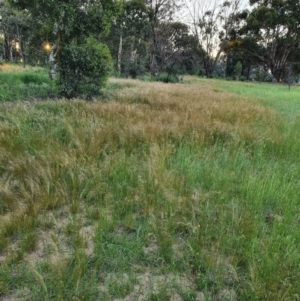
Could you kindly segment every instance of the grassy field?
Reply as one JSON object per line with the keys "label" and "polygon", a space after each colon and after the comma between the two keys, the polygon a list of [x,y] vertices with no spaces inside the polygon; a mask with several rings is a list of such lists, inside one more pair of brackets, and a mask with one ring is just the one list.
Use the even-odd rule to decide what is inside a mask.
{"label": "grassy field", "polygon": [[246,82],[242,83],[240,82],[236,82],[216,81],[217,85],[222,89],[239,95],[246,96],[259,101],[259,104],[272,107],[278,111],[282,114],[289,115],[300,115],[300,86],[293,86],[289,89],[288,85],[280,84],[273,84]]}
{"label": "grassy field", "polygon": [[0,103],[6,101],[19,101],[43,99],[49,98],[53,98],[57,97],[57,90],[53,81],[50,80],[47,70],[40,67],[32,67],[28,66],[24,69],[21,65],[9,64],[2,64],[0,67]]}
{"label": "grassy field", "polygon": [[68,101],[3,102],[0,106],[0,300],[77,300],[176,301],[299,300],[300,258],[300,196],[300,123],[299,114],[300,92],[298,87],[290,91],[280,86],[226,82],[186,77],[182,84],[149,83],[131,80],[110,79],[109,88],[110,100],[90,103],[78,100]]}

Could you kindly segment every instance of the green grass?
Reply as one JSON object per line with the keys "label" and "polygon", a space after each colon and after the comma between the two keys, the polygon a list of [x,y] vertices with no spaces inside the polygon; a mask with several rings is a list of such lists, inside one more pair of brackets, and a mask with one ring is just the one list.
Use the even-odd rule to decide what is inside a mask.
{"label": "green grass", "polygon": [[280,84],[274,84],[250,82],[231,82],[229,83],[225,81],[215,81],[216,85],[223,90],[245,97],[248,97],[252,99],[256,99],[262,104],[274,108],[282,114],[292,116],[300,114],[300,86],[293,86],[289,89],[288,85]]}
{"label": "green grass", "polygon": [[[171,85],[122,80],[111,80],[110,102],[61,101],[1,104],[0,123],[0,299],[9,300],[138,300],[181,300],[185,301],[204,300],[296,300],[299,293],[300,236],[299,227],[300,123],[296,112],[289,114],[289,102],[279,96],[282,87],[270,86],[274,90],[264,101],[254,95],[262,84],[226,83],[188,78],[188,83]],[[294,108],[298,106],[296,97],[292,100]],[[272,108],[267,107],[267,102],[272,100]],[[244,95],[236,95],[239,88]],[[232,93],[223,91],[230,88]]]}
{"label": "green grass", "polygon": [[26,100],[41,99],[52,98],[57,97],[57,91],[54,82],[50,80],[49,76],[46,69],[35,67],[30,67],[22,68],[15,65],[2,65],[0,68],[0,102],[11,101],[21,101]]}

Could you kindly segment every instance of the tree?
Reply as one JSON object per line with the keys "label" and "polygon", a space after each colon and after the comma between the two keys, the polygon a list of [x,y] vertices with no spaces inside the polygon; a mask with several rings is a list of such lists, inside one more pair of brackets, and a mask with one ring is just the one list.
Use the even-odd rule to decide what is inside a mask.
{"label": "tree", "polygon": [[192,35],[190,33],[181,40],[182,45],[182,49],[179,55],[178,56],[177,64],[176,64],[178,69],[181,74],[187,73],[188,74],[194,75],[196,74],[200,75],[202,70],[201,66],[202,66],[202,55],[198,48],[194,45],[197,45],[197,39]]}
{"label": "tree", "polygon": [[118,17],[116,23],[112,25],[111,31],[108,37],[105,38],[108,44],[115,62],[115,67],[118,75],[122,74],[128,76],[135,77],[149,70],[153,77],[157,76],[165,72],[169,74],[174,74],[180,72],[187,72],[196,73],[199,69],[199,53],[194,46],[195,39],[191,36],[187,25],[174,19],[177,11],[180,7],[180,1],[167,0],[155,1],[132,0],[123,2],[123,11]]}
{"label": "tree", "polygon": [[251,53],[256,52],[261,52],[256,42],[250,37],[246,37],[243,39],[239,38],[237,32],[235,32],[231,39],[225,48],[224,51],[226,55],[226,76],[234,76],[234,67],[239,60],[242,65],[242,75],[246,77],[249,81],[251,71],[254,66],[258,66],[262,64],[260,60],[256,56]]}
{"label": "tree", "polygon": [[146,47],[146,43],[149,32],[149,13],[144,1],[142,0],[123,1],[122,11],[117,18],[115,23],[111,26],[110,34],[104,38],[110,49],[115,63],[115,67],[118,75],[124,74],[134,77],[143,70],[146,64],[147,56],[148,55]]}
{"label": "tree", "polygon": [[162,27],[173,21],[174,14],[180,7],[181,1],[177,0],[146,0],[146,4],[149,10],[150,26],[151,30],[151,34],[149,44],[149,50],[150,54],[149,67],[151,75],[154,76],[158,74],[159,72],[158,66],[158,62],[157,62],[159,54],[158,54],[161,42],[160,33],[163,33]]}
{"label": "tree", "polygon": [[269,68],[272,74],[277,81],[280,81],[282,75],[290,55],[295,48],[299,44],[300,38],[300,13],[300,4],[299,0],[280,1],[278,0],[250,0],[250,2],[254,7],[247,19],[247,23],[240,32],[241,36],[246,39],[250,38],[257,43],[257,47],[250,49],[245,49],[249,54],[254,55],[264,64]]}
{"label": "tree", "polygon": [[202,54],[204,71],[206,76],[211,76],[215,69],[216,64],[220,58],[226,47],[230,38],[230,34],[235,27],[236,22],[241,6],[241,0],[223,1],[223,2],[216,0],[194,0],[188,1],[186,0],[186,6],[188,10],[191,21],[191,29],[194,35],[197,39],[197,46]]}
{"label": "tree", "polygon": [[1,25],[1,31],[3,38],[3,58],[10,61],[13,61],[13,55],[15,40],[15,25],[14,18],[15,20],[15,15],[13,11],[10,7],[8,7],[4,1],[1,1],[0,5]]}
{"label": "tree", "polygon": [[0,1],[0,17],[1,15],[0,24],[0,29],[2,34],[3,40],[3,56],[5,60],[13,61],[15,57],[17,60],[21,59],[25,68],[26,59],[24,49],[25,51],[25,42],[24,40],[29,28],[29,16],[28,12],[24,11],[18,11],[12,8],[4,1]]}
{"label": "tree", "polygon": [[[83,49],[90,47],[92,40],[88,40],[88,36],[96,38],[103,32],[108,32],[111,23],[119,11],[119,4],[113,0],[71,0],[73,1],[65,0],[58,1],[48,0],[8,0],[12,5],[23,10],[28,10],[35,19],[37,24],[45,24],[52,29],[51,38],[54,43],[54,57],[58,73],[57,81],[62,95],[68,98],[85,95],[87,90],[81,91],[82,84],[78,85],[76,89],[72,83],[75,78],[83,83],[85,82],[89,85],[92,79],[95,86],[103,84],[103,81],[94,76],[86,69],[79,69],[76,64],[78,55],[83,53]],[[92,55],[97,48],[97,53],[96,58],[99,59],[100,51],[104,52],[102,57],[108,59],[106,47],[94,39],[93,40],[94,47],[88,55]],[[105,65],[105,60],[100,58],[101,63]],[[109,68],[102,68],[108,72]]]}
{"label": "tree", "polygon": [[289,61],[292,66],[292,72],[295,76],[296,82],[297,80],[299,84],[300,78],[300,41],[299,44],[295,46],[295,47],[291,53],[289,57]]}
{"label": "tree", "polygon": [[182,60],[186,59],[186,54],[190,55],[191,53],[191,44],[191,38],[189,34],[189,29],[187,25],[183,23],[179,22],[170,22],[166,23],[161,23],[157,30],[156,45],[156,70],[158,74],[165,72],[168,74],[167,81],[171,74],[175,75],[182,67]]}

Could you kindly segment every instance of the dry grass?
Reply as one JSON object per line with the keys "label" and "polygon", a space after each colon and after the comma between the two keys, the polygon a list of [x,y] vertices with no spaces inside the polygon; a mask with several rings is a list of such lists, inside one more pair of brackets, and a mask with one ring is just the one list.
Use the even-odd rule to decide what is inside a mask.
{"label": "dry grass", "polygon": [[1,70],[6,71],[20,71],[25,69],[20,65],[21,66],[17,65],[7,64],[3,64],[0,66]]}
{"label": "dry grass", "polygon": [[[127,119],[128,128],[126,132],[132,131],[132,135],[140,135],[146,140],[152,139],[156,141],[163,139],[168,135],[174,135],[174,138],[182,138],[187,137],[199,142],[211,142],[211,138],[217,135],[226,135],[240,139],[260,139],[259,135],[264,134],[269,137],[275,139],[278,133],[272,133],[278,117],[274,111],[260,106],[256,106],[248,99],[241,99],[241,97],[231,95],[227,93],[216,93],[211,85],[202,81],[200,85],[182,85],[184,84],[170,85],[151,83],[124,81],[124,85],[130,83],[134,87],[129,87],[121,90],[119,97],[121,101],[113,102],[99,108],[106,116],[112,114],[116,113],[118,117]],[[268,132],[262,133],[257,131],[252,125],[257,122],[262,122],[269,125]],[[118,80],[119,83],[123,81]]]}

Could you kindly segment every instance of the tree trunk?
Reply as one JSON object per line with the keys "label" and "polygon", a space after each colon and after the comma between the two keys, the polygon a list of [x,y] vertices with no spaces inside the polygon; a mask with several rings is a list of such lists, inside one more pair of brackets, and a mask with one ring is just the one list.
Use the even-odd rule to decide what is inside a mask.
{"label": "tree trunk", "polygon": [[151,76],[156,76],[156,52],[157,42],[156,31],[156,27],[154,23],[157,22],[154,20],[152,24],[153,37],[153,42],[151,54],[150,59],[150,70]]}
{"label": "tree trunk", "polygon": [[5,50],[5,54],[4,56],[6,60],[11,61],[12,59],[11,48],[11,44],[9,40],[9,37],[6,33],[5,35],[5,46],[4,44]]}
{"label": "tree trunk", "polygon": [[226,63],[225,76],[228,77],[229,75],[229,70],[230,56],[228,53],[226,56]]}
{"label": "tree trunk", "polygon": [[246,77],[248,81],[250,77],[251,67],[251,63],[247,63],[247,72]]}
{"label": "tree trunk", "polygon": [[156,65],[155,61],[156,61],[155,57],[155,53],[154,52],[151,54],[150,61],[150,70],[151,76],[155,76],[156,75],[155,66]]}
{"label": "tree trunk", "polygon": [[59,28],[57,32],[57,36],[56,51],[56,59],[58,63],[58,64],[60,68],[61,54],[61,29]]}
{"label": "tree trunk", "polygon": [[123,42],[123,38],[122,25],[121,27],[120,37],[119,44],[118,53],[117,62],[117,66],[118,74],[120,77],[121,73],[121,64],[122,56]]}
{"label": "tree trunk", "polygon": [[279,68],[274,70],[274,68],[271,68],[271,72],[273,76],[279,84],[281,78],[282,72],[282,68]]}
{"label": "tree trunk", "polygon": [[20,29],[18,23],[16,23],[16,25],[18,40],[20,49],[20,53],[24,69],[26,65],[25,58],[23,48],[23,44],[22,37],[20,33]]}
{"label": "tree trunk", "polygon": [[13,50],[12,45],[9,45],[9,58],[10,62],[13,62]]}
{"label": "tree trunk", "polygon": [[205,76],[208,77],[209,77],[210,73],[209,66],[209,58],[205,55],[203,58],[203,63],[205,71]]}
{"label": "tree trunk", "polygon": [[56,50],[56,54],[54,56],[53,68],[54,72],[54,78],[56,75],[56,66],[58,67],[58,71],[60,74],[59,80],[60,82],[62,81],[63,83],[65,75],[63,71],[62,73],[61,66],[61,40],[62,38],[61,33],[61,29],[59,28],[57,32]]}

